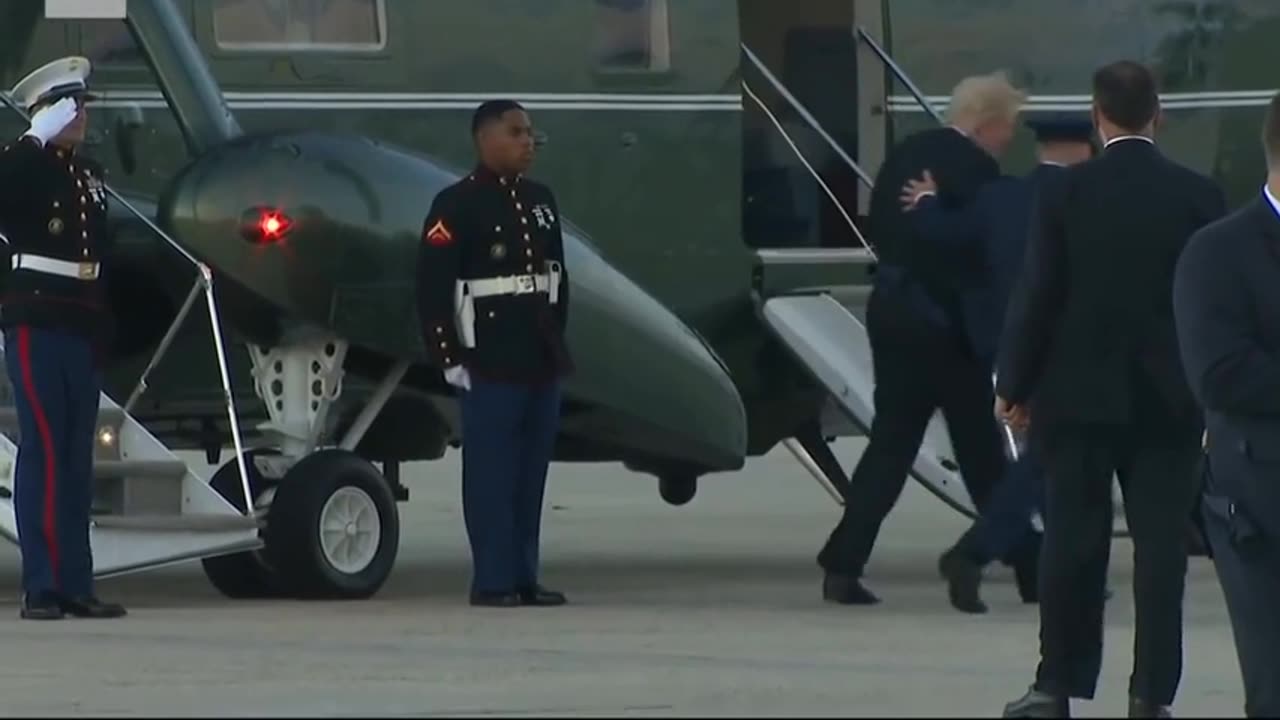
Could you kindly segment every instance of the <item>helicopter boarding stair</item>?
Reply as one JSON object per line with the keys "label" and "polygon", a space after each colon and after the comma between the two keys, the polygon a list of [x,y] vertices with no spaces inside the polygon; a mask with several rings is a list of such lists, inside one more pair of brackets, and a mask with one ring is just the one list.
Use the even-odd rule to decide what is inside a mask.
{"label": "helicopter boarding stair", "polygon": [[[259,516],[245,499],[251,497],[210,270],[109,186],[108,193],[197,269],[197,278],[175,320],[161,342],[128,401],[123,407],[105,393],[100,394],[98,420],[94,439],[93,496],[90,536],[95,578],[116,575],[192,560],[262,548]],[[202,293],[205,299],[216,348],[243,493],[238,499],[249,510],[242,512],[151,433],[128,412],[146,389],[147,378],[162,358]],[[18,535],[14,501],[14,483],[20,439],[17,410],[13,401],[13,379],[0,371],[0,536],[17,543]],[[27,120],[26,114],[0,91],[0,101]],[[0,352],[6,351],[0,337]]]}

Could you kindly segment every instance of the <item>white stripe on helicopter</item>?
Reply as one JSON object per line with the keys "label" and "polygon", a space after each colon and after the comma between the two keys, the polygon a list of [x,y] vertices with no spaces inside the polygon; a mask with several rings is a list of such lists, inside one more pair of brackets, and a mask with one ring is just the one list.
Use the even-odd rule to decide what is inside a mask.
{"label": "white stripe on helicopter", "polygon": [[[457,93],[241,92],[224,92],[229,107],[240,109],[377,109],[470,110],[480,102],[494,97],[511,96],[533,110],[705,112],[710,111],[741,111],[741,96],[731,94],[655,94]],[[1169,93],[1161,96],[1163,108],[1173,110],[1264,107],[1275,94],[1274,90],[1187,93]],[[165,107],[163,96],[157,91],[113,90],[100,91],[101,99],[95,104],[105,107]],[[1089,95],[1034,95],[1029,97],[1025,110],[1035,112],[1086,110],[1091,106]],[[890,112],[920,113],[925,111],[911,95],[895,95],[887,98]],[[937,110],[946,110],[948,96],[936,95],[925,97]]]}

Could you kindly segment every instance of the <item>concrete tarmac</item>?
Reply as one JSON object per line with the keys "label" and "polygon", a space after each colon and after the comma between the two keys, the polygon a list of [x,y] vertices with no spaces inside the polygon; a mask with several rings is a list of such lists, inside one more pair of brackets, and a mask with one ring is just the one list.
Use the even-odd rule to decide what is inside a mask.
{"label": "concrete tarmac", "polygon": [[[912,482],[882,531],[866,580],[885,602],[871,609],[822,604],[815,553],[839,515],[835,504],[785,451],[780,450],[735,473],[705,478],[696,500],[682,508],[668,507],[657,496],[656,481],[610,465],[554,465],[544,525],[544,583],[568,593],[573,605],[554,609],[472,609],[465,604],[469,565],[461,514],[457,455],[402,469],[413,498],[400,506],[403,538],[398,564],[386,588],[372,600],[344,603],[225,600],[208,585],[197,563],[100,582],[100,595],[127,603],[131,614],[125,620],[36,623],[17,620],[17,549],[0,548],[0,715],[191,716],[994,716],[1029,684],[1038,656],[1036,608],[1019,604],[1008,570],[993,568],[983,592],[992,613],[967,617],[951,609],[936,570],[937,555],[967,527],[964,520]],[[1244,704],[1226,609],[1210,562],[1194,557],[1187,585],[1184,677],[1175,713],[1184,716],[1240,716]],[[1132,545],[1121,539],[1114,543],[1105,664],[1097,701],[1074,707],[1079,716],[1123,716],[1132,644]],[[849,468],[863,445],[853,440],[839,443],[836,452]]]}

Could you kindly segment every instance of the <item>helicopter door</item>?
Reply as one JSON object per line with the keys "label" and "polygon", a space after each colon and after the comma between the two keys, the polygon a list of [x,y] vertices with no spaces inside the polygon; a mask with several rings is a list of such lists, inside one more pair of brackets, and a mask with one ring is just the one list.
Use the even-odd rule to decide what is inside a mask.
{"label": "helicopter door", "polygon": [[741,44],[759,61],[763,71],[749,57],[742,61],[744,85],[743,98],[743,232],[746,243],[753,247],[851,247],[857,244],[843,221],[787,142],[793,141],[845,207],[858,207],[860,178],[819,137],[763,73],[770,73],[813,117],[848,155],[857,156],[859,123],[857,83],[858,57],[853,0],[738,0]]}

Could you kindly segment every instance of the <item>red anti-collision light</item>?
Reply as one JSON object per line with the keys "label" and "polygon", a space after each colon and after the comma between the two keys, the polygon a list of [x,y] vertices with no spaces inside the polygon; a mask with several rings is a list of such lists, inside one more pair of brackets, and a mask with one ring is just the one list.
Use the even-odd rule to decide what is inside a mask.
{"label": "red anti-collision light", "polygon": [[280,241],[287,235],[293,224],[291,219],[281,211],[268,208],[256,208],[246,213],[246,221],[242,228],[242,233],[249,242],[257,244],[268,244]]}

